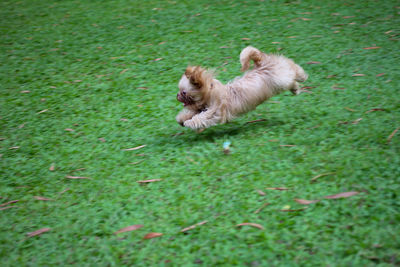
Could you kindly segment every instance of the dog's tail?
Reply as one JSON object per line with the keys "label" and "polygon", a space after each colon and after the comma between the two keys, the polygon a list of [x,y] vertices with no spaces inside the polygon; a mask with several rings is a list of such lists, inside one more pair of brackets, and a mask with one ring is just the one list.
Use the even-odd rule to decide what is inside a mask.
{"label": "dog's tail", "polygon": [[262,52],[255,48],[251,46],[248,46],[241,51],[240,56],[240,61],[242,66],[241,71],[245,71],[249,69],[250,65],[250,61],[253,60],[255,65],[255,67],[259,67],[261,65],[262,57],[263,56]]}
{"label": "dog's tail", "polygon": [[303,68],[296,64],[296,76],[295,80],[298,82],[305,82],[303,81],[307,80],[308,76],[306,72],[305,72]]}

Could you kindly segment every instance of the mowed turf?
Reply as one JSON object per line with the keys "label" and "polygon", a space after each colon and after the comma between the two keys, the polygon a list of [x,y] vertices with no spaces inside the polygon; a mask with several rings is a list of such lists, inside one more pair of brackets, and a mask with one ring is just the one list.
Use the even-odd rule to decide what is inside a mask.
{"label": "mowed turf", "polygon": [[[2,266],[49,266],[74,264],[80,266],[363,266],[400,264],[399,220],[400,135],[399,96],[399,2],[393,1],[38,1],[0,2],[1,33],[0,44],[0,156],[1,168],[0,253]],[[281,53],[293,59],[305,69],[310,78],[303,84],[308,92],[295,96],[284,93],[261,105],[255,110],[225,125],[215,126],[199,134],[179,126],[174,119],[182,106],[176,99],[177,83],[187,65],[194,64],[215,69],[220,80],[226,82],[240,74],[239,52],[249,44],[265,52]],[[137,230],[115,234],[118,230],[131,225],[144,225]],[[358,192],[338,199],[324,198],[344,192]],[[230,155],[222,152],[224,141],[231,141]],[[320,201],[307,205],[299,204],[295,199]],[[162,233],[161,237],[143,239],[148,233]],[[197,223],[201,224],[185,232],[181,230]],[[236,226],[242,223],[252,223],[256,225]],[[144,184],[137,181],[155,180]]]}

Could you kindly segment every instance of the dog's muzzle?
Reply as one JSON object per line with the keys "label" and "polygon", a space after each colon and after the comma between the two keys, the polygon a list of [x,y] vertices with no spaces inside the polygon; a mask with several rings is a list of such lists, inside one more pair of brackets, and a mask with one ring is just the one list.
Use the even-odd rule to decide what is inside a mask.
{"label": "dog's muzzle", "polygon": [[194,104],[194,102],[191,97],[187,96],[185,92],[179,92],[177,95],[177,99],[178,101],[183,103],[185,107],[186,106]]}

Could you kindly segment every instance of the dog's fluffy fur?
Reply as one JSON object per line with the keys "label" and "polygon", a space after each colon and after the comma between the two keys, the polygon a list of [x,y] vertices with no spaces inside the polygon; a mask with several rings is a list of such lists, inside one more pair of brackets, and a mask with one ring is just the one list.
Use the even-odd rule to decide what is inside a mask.
{"label": "dog's fluffy fur", "polygon": [[280,55],[265,54],[253,47],[249,46],[242,50],[240,57],[243,72],[249,69],[251,59],[254,63],[254,68],[248,71],[242,76],[235,79],[225,85],[215,79],[213,73],[198,66],[189,66],[179,81],[179,92],[176,99],[184,104],[184,108],[176,117],[177,122],[183,126],[198,130],[204,129],[220,123],[226,123],[239,115],[254,109],[269,98],[286,90],[290,90],[294,94],[300,94],[300,88],[298,82],[302,82],[307,79],[307,75],[304,70],[290,59]]}

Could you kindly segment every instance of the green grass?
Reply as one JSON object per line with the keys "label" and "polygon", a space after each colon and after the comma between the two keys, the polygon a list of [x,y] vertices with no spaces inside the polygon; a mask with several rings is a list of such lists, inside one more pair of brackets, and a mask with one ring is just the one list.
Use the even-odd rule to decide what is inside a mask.
{"label": "green grass", "polygon": [[[73,264],[77,266],[230,266],[387,266],[400,264],[399,220],[400,131],[387,140],[399,124],[399,1],[185,1],[23,1],[0,2],[1,31],[0,46],[0,121],[1,203],[19,199],[14,208],[0,210],[0,253],[2,266],[49,266]],[[240,74],[239,53],[248,44],[267,52],[281,53],[293,59],[307,71],[309,78],[303,86],[312,86],[311,92],[294,97],[287,93],[275,97],[255,110],[228,124],[213,127],[200,134],[180,127],[173,119],[182,106],[176,101],[177,83],[188,63],[217,69],[219,79],[225,82]],[[358,190],[358,195],[341,199],[322,199],[326,195]],[[117,230],[133,224],[144,224],[140,230],[114,235]],[[28,239],[26,234],[45,227],[52,228],[49,232]],[[323,201],[306,206],[295,203],[294,198]],[[205,220],[209,222],[183,234],[179,230]],[[228,140],[232,142],[231,154],[224,155],[221,144]],[[244,222],[259,223],[264,229],[235,226]],[[160,232],[163,236],[148,240],[141,239],[149,232]],[[137,180],[162,179],[158,182],[140,186]],[[90,177],[90,179],[68,180],[67,175]],[[267,187],[288,187],[287,191],[268,190]],[[50,197],[51,201],[39,201],[34,196]],[[334,172],[312,182],[313,176]],[[132,151],[122,150],[142,145],[146,147]],[[282,212],[288,206],[302,211]],[[256,119],[267,119],[256,123],[245,123]],[[271,204],[256,212],[265,203]],[[321,64],[306,64],[316,60]],[[362,49],[375,46],[380,49]]]}

